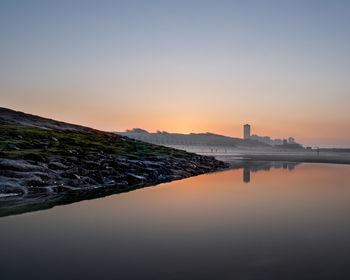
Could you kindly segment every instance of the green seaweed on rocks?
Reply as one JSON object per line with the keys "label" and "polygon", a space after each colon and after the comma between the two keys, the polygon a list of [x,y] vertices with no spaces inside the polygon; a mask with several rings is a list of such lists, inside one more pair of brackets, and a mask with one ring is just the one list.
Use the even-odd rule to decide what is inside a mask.
{"label": "green seaweed on rocks", "polygon": [[48,156],[58,155],[67,157],[73,155],[77,157],[82,156],[87,152],[111,154],[115,154],[132,158],[157,156],[173,158],[180,157],[191,157],[193,154],[184,151],[156,145],[131,139],[110,133],[99,134],[59,131],[52,130],[35,127],[16,125],[6,125],[0,125],[0,149],[2,156],[12,158],[20,158],[36,160],[43,160]]}

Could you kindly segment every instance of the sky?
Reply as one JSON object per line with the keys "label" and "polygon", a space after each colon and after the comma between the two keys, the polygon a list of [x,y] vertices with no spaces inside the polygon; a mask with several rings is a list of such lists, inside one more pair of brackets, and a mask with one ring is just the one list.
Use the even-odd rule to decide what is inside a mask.
{"label": "sky", "polygon": [[212,132],[242,138],[242,124],[247,123],[252,124],[252,132],[261,136],[269,135],[274,138],[285,138],[292,136],[305,145],[328,147],[350,147],[350,32],[350,1],[281,0],[277,1],[258,0],[230,1],[223,0],[181,1],[130,0],[124,1],[49,1],[38,1],[0,0],[0,106],[109,131],[121,131],[137,127],[152,131],[156,130],[185,133],[194,132]]}

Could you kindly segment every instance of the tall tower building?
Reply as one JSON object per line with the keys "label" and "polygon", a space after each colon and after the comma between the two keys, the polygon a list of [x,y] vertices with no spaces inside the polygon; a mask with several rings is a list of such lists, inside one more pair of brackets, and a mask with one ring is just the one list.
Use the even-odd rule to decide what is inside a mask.
{"label": "tall tower building", "polygon": [[244,127],[244,139],[249,139],[251,134],[251,126],[249,124],[245,124]]}

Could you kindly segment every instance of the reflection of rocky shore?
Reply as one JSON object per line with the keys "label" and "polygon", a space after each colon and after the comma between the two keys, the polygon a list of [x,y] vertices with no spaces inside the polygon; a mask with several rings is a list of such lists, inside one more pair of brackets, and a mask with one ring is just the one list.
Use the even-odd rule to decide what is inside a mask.
{"label": "reflection of rocky shore", "polygon": [[[217,161],[213,158],[194,155],[189,158],[173,158],[159,157],[134,160],[119,158],[110,159],[102,158],[107,165],[98,165],[98,161],[96,161],[96,168],[82,169],[86,161],[80,161],[78,167],[64,167],[64,170],[57,169],[53,170],[44,164],[38,165],[21,160],[0,159],[0,190],[6,188],[7,192],[0,195],[0,217],[15,214],[31,211],[50,208],[56,205],[73,203],[73,202],[100,197],[116,193],[126,192],[132,190],[148,186],[185,178],[222,169],[227,166],[223,163]],[[91,174],[100,174],[106,171],[111,173],[105,177],[100,176],[106,180],[109,178],[117,178],[114,174],[118,171],[118,181],[111,181],[107,184],[103,183],[102,178],[100,184],[83,184],[79,185],[78,176],[73,173],[68,173],[69,170],[76,170],[75,172],[82,170],[85,172],[85,178]],[[53,174],[56,186],[41,186],[33,187],[23,183],[38,175],[46,176],[46,182],[51,182],[51,174]],[[68,174],[78,177],[72,181]]]}
{"label": "reflection of rocky shore", "polygon": [[[37,193],[27,194],[24,200],[22,196],[17,196],[2,198],[0,196],[0,217],[5,216],[40,210],[48,209],[58,205],[62,205],[69,204],[80,201],[103,197],[108,195],[121,193],[131,191],[139,188],[158,184],[162,182],[170,181],[175,178],[160,181],[146,182],[139,184],[130,185],[122,187],[122,186],[117,188],[114,186],[106,186],[99,188],[84,189],[67,192],[65,196],[60,193]],[[275,162],[253,162],[241,161],[234,164],[231,162],[231,169],[243,169],[243,181],[248,183],[250,180],[250,172],[257,172],[263,170],[267,171],[273,168],[283,168],[291,170],[299,163]]]}
{"label": "reflection of rocky shore", "polygon": [[268,171],[272,168],[280,168],[287,169],[291,171],[294,170],[296,165],[300,164],[301,163],[287,162],[249,162],[249,165],[244,166],[243,169],[243,180],[246,184],[250,182],[250,172],[257,172],[262,170],[267,171]]}

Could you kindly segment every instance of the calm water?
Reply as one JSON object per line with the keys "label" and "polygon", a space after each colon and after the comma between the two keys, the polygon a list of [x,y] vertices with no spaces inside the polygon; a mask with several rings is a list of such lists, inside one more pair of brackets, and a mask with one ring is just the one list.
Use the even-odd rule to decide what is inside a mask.
{"label": "calm water", "polygon": [[247,168],[200,176],[126,193],[25,214],[0,218],[0,279],[108,279],[177,279],[350,279],[350,166],[318,164],[301,164],[294,167],[274,168],[252,172]]}

